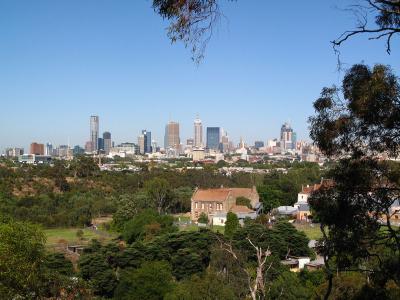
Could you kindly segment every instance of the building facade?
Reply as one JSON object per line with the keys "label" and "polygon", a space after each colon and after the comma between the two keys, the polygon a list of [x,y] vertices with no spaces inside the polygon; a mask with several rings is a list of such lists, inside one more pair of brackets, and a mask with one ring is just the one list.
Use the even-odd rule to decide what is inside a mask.
{"label": "building facade", "polygon": [[201,121],[198,116],[194,121],[194,147],[198,148],[202,148],[203,146],[203,130],[202,121]]}
{"label": "building facade", "polygon": [[201,213],[205,213],[210,221],[215,216],[220,216],[230,211],[231,211],[237,214],[244,213],[249,213],[253,211],[245,206],[236,205],[236,199],[239,197],[244,197],[250,200],[252,207],[256,207],[259,202],[259,196],[255,187],[251,188],[230,188],[208,189],[197,189],[194,193],[191,199],[191,219],[196,222]]}
{"label": "building facade", "polygon": [[220,128],[218,127],[207,127],[207,149],[214,150],[219,150],[220,148]]}
{"label": "building facade", "polygon": [[100,148],[98,148],[99,128],[99,117],[94,115],[90,117],[90,135],[91,149],[92,147],[91,152],[96,151]]}
{"label": "building facade", "polygon": [[45,144],[41,144],[34,142],[32,144],[31,142],[30,149],[30,154],[40,155],[44,155],[45,154],[44,145]]}
{"label": "building facade", "polygon": [[171,148],[175,149],[179,149],[180,143],[179,124],[179,123],[171,121],[166,125],[165,133],[164,144],[165,149]]}
{"label": "building facade", "polygon": [[112,146],[111,133],[109,132],[104,132],[103,135],[104,151],[106,155],[108,155]]}

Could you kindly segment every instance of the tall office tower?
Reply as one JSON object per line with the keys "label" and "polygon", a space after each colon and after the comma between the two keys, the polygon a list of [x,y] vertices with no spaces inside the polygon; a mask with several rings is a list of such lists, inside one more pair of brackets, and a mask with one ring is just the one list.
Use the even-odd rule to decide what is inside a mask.
{"label": "tall office tower", "polygon": [[45,150],[45,155],[52,156],[53,154],[53,147],[51,143],[46,143]]}
{"label": "tall office tower", "polygon": [[223,135],[221,138],[221,147],[220,147],[222,152],[224,153],[229,152],[229,140],[228,135]]}
{"label": "tall office tower", "polygon": [[151,132],[146,130],[142,130],[142,134],[144,137],[144,153],[149,153],[153,152],[151,150],[152,147],[151,142]]}
{"label": "tall office tower", "polygon": [[203,132],[202,121],[201,121],[198,116],[194,121],[194,146],[197,148],[202,148],[203,146]]}
{"label": "tall office tower", "polygon": [[179,123],[171,121],[166,125],[166,127],[165,132],[164,145],[166,149],[171,148],[175,149],[179,149],[180,144],[179,129]]}
{"label": "tall office tower", "polygon": [[31,142],[30,149],[30,154],[40,155],[44,155],[44,144],[39,144],[35,142],[33,142],[32,144]]}
{"label": "tall office tower", "polygon": [[145,154],[145,137],[142,133],[142,135],[139,135],[137,141],[138,139],[139,153],[141,154]]}
{"label": "tall office tower", "polygon": [[152,140],[151,147],[152,153],[156,153],[158,151],[157,147],[158,149],[157,142],[154,140]]}
{"label": "tall office tower", "polygon": [[104,142],[103,138],[99,137],[98,139],[97,146],[97,150],[100,151],[104,151]]}
{"label": "tall office tower", "polygon": [[103,149],[106,155],[108,155],[112,146],[111,135],[111,133],[109,132],[104,132],[103,135],[103,141],[104,147]]}
{"label": "tall office tower", "polygon": [[286,149],[284,150],[292,149],[292,138],[293,130],[290,125],[290,124],[286,122],[286,123],[282,125],[281,130],[281,134],[280,138],[281,142],[281,148]]}
{"label": "tall office tower", "polygon": [[99,128],[99,117],[94,115],[90,117],[90,139],[92,147],[91,152],[96,151],[100,148],[98,148]]}
{"label": "tall office tower", "polygon": [[220,145],[220,128],[218,127],[207,127],[207,149],[218,150]]}
{"label": "tall office tower", "polygon": [[298,133],[294,132],[292,134],[292,140],[291,138],[292,144],[292,149],[296,149],[297,139],[297,134]]}

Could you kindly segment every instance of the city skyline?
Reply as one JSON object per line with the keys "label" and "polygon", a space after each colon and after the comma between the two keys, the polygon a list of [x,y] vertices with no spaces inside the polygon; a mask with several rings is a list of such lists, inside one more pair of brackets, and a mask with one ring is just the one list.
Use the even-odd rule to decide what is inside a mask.
{"label": "city skyline", "polygon": [[[213,135],[216,129],[218,132],[218,146],[213,145],[210,149],[219,149],[224,143],[223,138],[228,138],[227,133],[223,127],[208,126],[204,125],[198,114],[193,120],[192,126],[193,134],[183,138],[180,133],[182,128],[179,122],[175,121],[169,121],[165,126],[163,139],[158,139],[152,138],[152,131],[147,129],[142,129],[141,134],[134,136],[129,140],[114,140],[114,135],[109,131],[101,129],[100,116],[92,114],[89,120],[89,135],[87,139],[78,143],[71,143],[68,137],[68,143],[55,143],[47,139],[43,140],[32,140],[28,142],[27,146],[21,145],[8,145],[0,150],[1,155],[6,149],[15,148],[20,148],[24,149],[26,153],[33,153],[27,149],[32,149],[32,144],[41,144],[45,147],[42,154],[47,154],[49,148],[58,147],[63,146],[72,149],[78,146],[84,148],[88,152],[95,152],[102,149],[107,154],[112,144],[133,143],[137,145],[140,153],[144,154],[152,152],[152,142],[164,148],[174,148],[178,145],[186,146],[187,140],[192,140],[194,148],[209,148],[209,134],[211,130]],[[290,122],[286,121],[280,127],[280,133],[270,137],[249,140],[242,136],[237,141],[229,137],[229,142],[233,143],[237,145],[243,141],[248,145],[253,145],[258,141],[266,142],[269,140],[282,140],[282,128],[288,126],[293,131]],[[196,146],[196,132],[199,135],[198,140],[202,142],[202,147]],[[168,145],[171,141],[175,146]],[[96,139],[96,143],[92,142]],[[179,140],[179,143],[174,143]],[[215,140],[213,143],[217,143]]]}
{"label": "city skyline", "polygon": [[[166,23],[154,13],[147,1],[122,1],[117,5],[105,1],[57,2],[44,0],[39,3],[28,1],[1,2],[0,17],[0,35],[2,39],[0,81],[0,149],[12,146],[28,148],[32,140],[43,143],[81,145],[87,141],[87,116],[100,115],[102,126],[101,131],[111,131],[116,142],[135,141],[143,128],[148,128],[159,144],[163,145],[164,125],[172,119],[180,123],[182,141],[193,136],[193,118],[198,112],[205,128],[209,126],[226,128],[232,140],[236,142],[243,136],[248,142],[276,137],[282,123],[288,120],[297,131],[297,139],[308,139],[307,118],[313,114],[312,102],[318,97],[322,87],[340,83],[344,72],[337,72],[337,57],[329,43],[343,31],[354,26],[352,19],[339,6],[348,5],[348,1],[332,0],[301,3],[248,3],[244,1],[223,3],[223,10],[229,22],[223,22],[208,46],[205,59],[198,67],[190,59],[190,52],[180,44],[171,45],[165,31]],[[341,56],[346,68],[352,64],[363,62],[370,65],[377,63],[390,64],[394,70],[400,69],[400,53],[386,54],[381,43],[370,42],[365,38],[356,38],[341,48]],[[286,11],[285,17],[273,12],[279,9]],[[274,30],[271,25],[281,23],[279,32]],[[302,23],[301,27],[293,29],[292,23]],[[399,46],[399,40],[393,39],[393,47]],[[306,37],[310,37],[309,41],[301,43]]]}

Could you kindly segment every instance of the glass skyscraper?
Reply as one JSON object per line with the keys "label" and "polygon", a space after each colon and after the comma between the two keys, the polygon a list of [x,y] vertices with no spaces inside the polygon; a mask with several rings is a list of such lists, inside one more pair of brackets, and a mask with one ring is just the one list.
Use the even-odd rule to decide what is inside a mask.
{"label": "glass skyscraper", "polygon": [[220,128],[218,127],[207,127],[207,148],[210,149],[217,150],[219,149],[220,139]]}
{"label": "glass skyscraper", "polygon": [[91,151],[97,151],[99,148],[98,149],[99,130],[99,117],[94,115],[90,117],[90,137],[91,147]]}

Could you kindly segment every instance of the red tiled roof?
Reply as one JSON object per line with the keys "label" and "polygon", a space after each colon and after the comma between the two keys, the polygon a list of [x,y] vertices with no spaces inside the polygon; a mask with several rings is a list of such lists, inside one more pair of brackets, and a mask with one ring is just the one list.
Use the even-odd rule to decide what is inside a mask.
{"label": "red tiled roof", "polygon": [[248,208],[247,206],[239,205],[234,205],[230,210],[231,212],[236,213],[247,213],[254,212],[253,210]]}
{"label": "red tiled roof", "polygon": [[242,197],[245,197],[251,199],[254,192],[255,193],[257,192],[249,188],[218,188],[216,189],[208,189],[204,190],[202,189],[198,189],[193,196],[192,199],[196,201],[225,201],[228,197],[230,193],[234,198]]}
{"label": "red tiled roof", "polygon": [[310,194],[315,191],[319,190],[322,186],[327,187],[332,187],[334,184],[333,180],[327,179],[328,180],[323,180],[321,183],[312,185],[310,186],[303,187],[301,193],[304,194]]}
{"label": "red tiled roof", "polygon": [[228,198],[230,191],[230,189],[226,189],[220,188],[222,189],[210,189],[204,190],[198,189],[193,196],[192,199],[196,201],[224,201]]}

